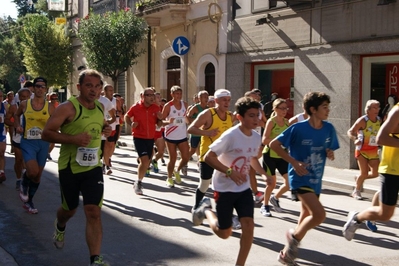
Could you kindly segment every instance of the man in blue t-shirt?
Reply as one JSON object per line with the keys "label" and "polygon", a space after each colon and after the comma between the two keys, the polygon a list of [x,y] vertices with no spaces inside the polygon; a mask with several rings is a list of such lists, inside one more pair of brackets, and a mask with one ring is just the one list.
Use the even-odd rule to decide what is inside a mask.
{"label": "man in blue t-shirt", "polygon": [[297,229],[290,229],[287,233],[287,237],[288,243],[278,256],[278,261],[284,264],[293,264],[297,256],[299,243],[304,237],[309,230],[322,223],[326,216],[324,208],[319,200],[325,163],[327,158],[334,160],[334,150],[338,149],[339,145],[335,129],[332,124],[327,121],[330,109],[329,110],[330,97],[324,93],[320,92],[309,92],[304,97],[304,106],[309,119],[292,125],[283,132],[269,144],[270,148],[289,163],[288,172],[288,176],[293,200],[298,201],[302,203]]}

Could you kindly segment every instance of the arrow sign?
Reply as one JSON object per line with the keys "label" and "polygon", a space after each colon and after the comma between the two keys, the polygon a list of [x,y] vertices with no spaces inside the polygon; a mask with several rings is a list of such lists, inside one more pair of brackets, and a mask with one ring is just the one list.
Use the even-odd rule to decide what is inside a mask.
{"label": "arrow sign", "polygon": [[172,44],[172,48],[175,53],[179,55],[184,55],[189,52],[190,44],[187,38],[183,36],[178,36],[180,37],[175,38]]}

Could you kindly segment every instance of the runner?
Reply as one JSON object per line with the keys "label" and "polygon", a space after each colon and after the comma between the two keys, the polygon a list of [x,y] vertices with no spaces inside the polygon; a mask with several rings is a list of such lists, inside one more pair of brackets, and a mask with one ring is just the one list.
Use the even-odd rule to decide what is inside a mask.
{"label": "runner", "polygon": [[208,220],[211,228],[218,237],[225,239],[229,237],[232,233],[232,224],[233,210],[235,209],[241,222],[242,230],[240,242],[240,248],[235,265],[244,265],[250,250],[253,241],[254,225],[253,215],[254,209],[254,203],[248,174],[250,165],[259,173],[264,177],[267,183],[271,182],[271,178],[266,173],[261,166],[257,158],[258,153],[261,140],[261,136],[253,130],[259,125],[259,120],[258,116],[259,112],[260,104],[252,99],[247,97],[243,97],[238,100],[235,105],[238,119],[240,123],[224,132],[215,142],[210,145],[209,150],[205,156],[205,162],[215,169],[213,176],[213,181],[212,185],[216,204],[216,214],[212,211],[211,203],[209,198],[204,198],[199,206],[195,211],[193,217],[194,225],[200,225],[206,216]]}
{"label": "runner", "polygon": [[[23,207],[31,214],[37,214],[38,212],[33,203],[33,198],[36,193],[40,183],[42,172],[46,163],[47,156],[49,147],[49,143],[41,139],[42,131],[48,119],[55,108],[54,104],[49,104],[46,99],[47,85],[47,80],[42,77],[38,77],[33,80],[34,90],[34,95],[32,99],[21,102],[15,115],[15,128],[17,133],[23,133],[20,146],[21,146],[22,152],[26,167],[26,171],[23,175],[21,184],[20,195],[19,193],[20,198],[24,203]],[[21,124],[21,117],[23,117],[23,123]]]}
{"label": "runner", "polygon": [[[181,100],[182,98],[182,89],[178,86],[172,86],[171,91],[172,100],[165,104],[162,112],[165,125],[165,136],[164,136],[167,146],[169,154],[169,160],[167,168],[168,173],[166,183],[169,188],[174,187],[174,182],[181,184],[180,170],[188,163],[189,157],[189,148],[187,136],[187,127],[185,115],[187,111],[187,103]],[[181,151],[180,152],[181,159],[177,168],[175,170],[175,165],[177,158],[177,150]],[[175,175],[175,180],[171,177]]]}
{"label": "runner", "polygon": [[309,230],[322,223],[326,216],[326,212],[319,199],[321,191],[322,180],[326,159],[327,158],[334,160],[334,152],[339,146],[336,132],[332,124],[326,121],[328,119],[330,98],[327,94],[320,92],[309,92],[304,97],[304,106],[306,111],[310,117],[309,119],[292,125],[270,142],[269,146],[273,150],[280,156],[289,163],[288,174],[293,201],[301,201],[301,210],[296,228],[288,230],[286,234],[287,242],[283,250],[279,251],[278,260],[281,264],[296,265],[295,260],[297,257],[299,244]]}
{"label": "runner", "polygon": [[137,180],[134,184],[134,190],[137,195],[143,195],[143,190],[142,181],[151,162],[153,152],[155,131],[156,131],[156,125],[161,126],[162,124],[162,114],[159,106],[155,104],[155,92],[153,88],[147,87],[141,94],[141,99],[138,103],[133,104],[125,115],[125,121],[127,125],[131,127],[132,131],[134,145],[139,157],[139,162],[137,174]]}
{"label": "runner", "polygon": [[102,237],[101,208],[103,199],[104,183],[100,158],[101,135],[109,135],[112,128],[105,123],[102,104],[96,100],[101,90],[101,75],[95,70],[86,69],[79,74],[79,83],[77,87],[80,93],[77,97],[72,97],[65,103],[59,106],[49,120],[43,131],[43,139],[56,143],[61,143],[60,155],[58,163],[60,188],[62,205],[58,208],[55,223],[55,230],[52,241],[58,250],[64,248],[64,239],[67,222],[75,215],[80,200],[78,196],[83,195],[83,202],[86,219],[86,240],[90,254],[90,265],[107,265],[100,254]]}

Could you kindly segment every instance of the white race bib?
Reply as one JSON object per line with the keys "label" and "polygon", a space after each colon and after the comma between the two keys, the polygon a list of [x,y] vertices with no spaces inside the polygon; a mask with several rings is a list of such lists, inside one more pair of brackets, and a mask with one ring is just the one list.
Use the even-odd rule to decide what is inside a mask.
{"label": "white race bib", "polygon": [[369,146],[378,146],[376,139],[376,136],[375,135],[371,135],[369,141]]}
{"label": "white race bib", "polygon": [[98,163],[98,149],[100,148],[93,148],[79,147],[77,150],[76,161],[79,165],[84,166],[96,166]]}
{"label": "white race bib", "polygon": [[185,118],[183,117],[176,117],[173,122],[173,124],[178,125],[184,124],[185,122]]}
{"label": "white race bib", "polygon": [[27,130],[27,139],[41,139],[41,137],[42,129],[38,127],[34,127]]}

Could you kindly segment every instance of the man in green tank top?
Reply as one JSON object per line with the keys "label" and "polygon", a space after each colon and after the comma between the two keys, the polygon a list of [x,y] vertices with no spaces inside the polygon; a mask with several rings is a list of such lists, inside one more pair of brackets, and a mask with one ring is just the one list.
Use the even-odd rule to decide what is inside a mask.
{"label": "man in green tank top", "polygon": [[53,237],[53,242],[57,249],[63,248],[65,229],[68,221],[76,212],[79,202],[80,192],[83,197],[85,215],[87,220],[86,227],[86,241],[90,250],[90,265],[107,265],[100,256],[102,235],[101,210],[104,188],[103,176],[100,159],[101,149],[101,135],[109,136],[111,132],[111,127],[105,123],[102,104],[97,99],[101,91],[101,74],[94,70],[88,69],[80,73],[78,88],[80,95],[76,97],[72,97],[66,102],[58,107],[48,121],[43,131],[42,138],[47,141],[62,144],[58,163],[60,188],[61,192],[62,204],[57,211],[57,217],[55,221],[55,231]]}

